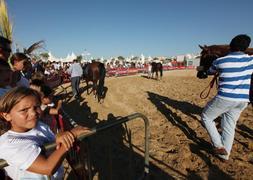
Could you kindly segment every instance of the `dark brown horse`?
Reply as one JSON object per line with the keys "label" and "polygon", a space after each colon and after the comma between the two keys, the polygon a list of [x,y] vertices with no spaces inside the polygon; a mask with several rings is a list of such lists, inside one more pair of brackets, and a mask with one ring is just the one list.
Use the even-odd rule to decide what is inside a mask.
{"label": "dark brown horse", "polygon": [[[220,57],[226,56],[230,51],[230,49],[229,45],[214,45],[208,46],[204,45],[206,46],[198,46],[202,49],[200,57],[200,67],[204,68],[203,69],[199,71],[198,70],[197,77],[201,79],[207,78],[207,71],[211,66],[214,60]],[[246,54],[253,55],[253,48],[248,48],[245,52]]]}
{"label": "dark brown horse", "polygon": [[93,84],[92,86],[92,90],[90,93],[93,91],[95,98],[97,97],[98,98],[98,102],[100,102],[101,98],[103,97],[104,89],[104,82],[106,74],[106,70],[104,64],[100,62],[91,62],[93,63],[86,64],[83,68],[83,75],[85,80],[87,84],[87,94],[89,94],[88,89],[89,82],[90,80]]}
{"label": "dark brown horse", "polygon": [[153,79],[153,75],[155,72],[155,79],[158,79],[158,72],[160,72],[160,80],[162,78],[163,74],[163,67],[162,63],[158,62],[160,63],[152,62],[151,65],[152,66],[151,71],[152,77]]}
{"label": "dark brown horse", "polygon": [[[202,50],[200,58],[200,64],[201,70],[198,71],[197,76],[198,78],[203,79],[208,77],[207,72],[208,70],[211,66],[214,60],[220,57],[226,56],[230,51],[230,49],[229,45],[214,45],[210,46],[199,46]],[[251,76],[251,83],[250,94],[250,98],[251,104],[253,101],[253,73]],[[248,48],[245,52],[246,54],[253,55],[253,48]],[[212,85],[213,81],[214,83],[215,77],[212,82],[211,80],[210,87],[212,87],[211,83]],[[197,70],[199,68],[198,66]]]}

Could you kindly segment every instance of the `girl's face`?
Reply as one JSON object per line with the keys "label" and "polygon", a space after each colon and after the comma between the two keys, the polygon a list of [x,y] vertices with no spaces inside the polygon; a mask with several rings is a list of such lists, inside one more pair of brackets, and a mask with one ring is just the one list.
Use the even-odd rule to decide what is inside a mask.
{"label": "girl's face", "polygon": [[14,62],[14,66],[15,70],[20,71],[22,71],[24,68],[24,64],[25,60],[20,60],[22,61],[16,61]]}
{"label": "girl's face", "polygon": [[41,113],[40,107],[40,103],[39,102],[35,97],[31,96],[26,96],[28,97],[25,97],[18,103],[13,107],[9,113],[3,113],[4,118],[11,124],[11,130],[17,132],[25,132],[35,127],[40,113]]}
{"label": "girl's face", "polygon": [[52,97],[53,99],[52,95],[47,96],[49,97],[43,97],[41,100],[42,104],[47,105],[51,103],[52,103]]}

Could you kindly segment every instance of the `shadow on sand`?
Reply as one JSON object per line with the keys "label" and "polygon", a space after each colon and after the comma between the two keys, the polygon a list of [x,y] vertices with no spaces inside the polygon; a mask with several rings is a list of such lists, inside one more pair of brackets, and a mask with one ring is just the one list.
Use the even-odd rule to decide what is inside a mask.
{"label": "shadow on sand", "polygon": [[[65,103],[69,103],[73,97],[73,95],[72,90],[68,92],[67,88],[71,88],[71,85],[67,85],[69,86],[61,86],[60,85],[59,90],[55,95],[59,97],[58,98],[62,99]],[[82,100],[82,93],[86,93],[86,95],[93,95],[92,92],[92,84],[89,83],[88,86],[85,82],[81,81],[80,85],[86,84],[86,86],[80,87],[79,90],[81,96],[80,96],[76,99],[75,100],[80,102],[84,100],[83,98]],[[103,102],[103,101],[106,97],[106,96],[108,89],[106,86],[104,86],[102,92],[101,91],[99,101]]]}
{"label": "shadow on sand", "polygon": [[[208,175],[208,179],[232,179],[232,177],[226,173],[221,170],[217,165],[213,164],[207,154],[207,153],[211,153],[212,145],[209,143],[203,139],[198,137],[196,132],[188,126],[186,122],[182,120],[180,116],[173,112],[168,108],[168,106],[179,110],[188,116],[194,118],[196,118],[195,114],[200,114],[202,110],[202,108],[184,101],[180,101],[171,99],[167,97],[156,94],[152,92],[147,92],[148,94],[148,98],[156,107],[167,119],[174,126],[178,128],[185,134],[188,139],[192,141],[193,142],[189,144],[190,149],[192,153],[198,155],[205,163],[208,167],[209,171]],[[187,179],[203,179],[195,172],[188,172]]]}
{"label": "shadow on sand", "polygon": [[245,138],[253,139],[253,130],[246,126],[247,125],[241,124],[237,126],[237,130],[238,128],[237,132],[238,132]]}
{"label": "shadow on sand", "polygon": [[157,80],[159,79],[152,77],[147,76],[149,75],[141,75],[142,78],[153,80]]}
{"label": "shadow on sand", "polygon": [[[138,179],[142,176],[144,167],[144,146],[137,146],[132,143],[132,138],[135,136],[129,128],[126,122],[125,123],[109,129],[105,131],[100,132],[90,137],[82,143],[88,143],[89,148],[88,149],[90,156],[90,160],[92,169],[92,178],[94,179],[129,180],[133,180]],[[80,125],[85,126],[90,128],[102,126],[112,121],[117,121],[120,117],[114,115],[110,113],[107,118],[102,120],[98,118],[98,112],[91,112],[91,108],[87,106],[87,102],[81,102],[80,105],[77,101],[73,101],[64,105],[64,108],[69,115]],[[151,160],[149,168],[150,168],[150,179],[166,180],[175,178],[170,175],[154,164],[153,161],[157,164],[166,165],[170,170],[176,172],[173,174],[177,174],[177,177],[185,178],[186,176],[178,171],[151,156],[150,159]],[[78,179],[72,171],[67,178],[69,179]],[[143,138],[144,136],[144,129],[143,131]]]}

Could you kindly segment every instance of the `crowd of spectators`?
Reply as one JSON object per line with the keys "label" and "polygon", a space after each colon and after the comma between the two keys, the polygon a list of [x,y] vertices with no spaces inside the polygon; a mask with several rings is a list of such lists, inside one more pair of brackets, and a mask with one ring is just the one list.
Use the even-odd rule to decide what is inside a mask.
{"label": "crowd of spectators", "polygon": [[[60,115],[62,101],[54,97],[54,91],[49,85],[49,80],[53,77],[64,77],[63,74],[71,67],[70,64],[63,64],[63,66],[56,62],[52,63],[49,62],[45,63],[32,58],[28,54],[19,52],[11,54],[11,41],[1,36],[0,37],[0,159],[4,160],[9,164],[4,169],[0,169],[0,179],[48,179],[48,177],[55,179],[62,179],[64,174],[62,164],[65,154],[70,150],[78,135],[89,132],[87,128],[79,126],[67,131],[60,129],[62,131],[54,131],[52,124],[53,116]],[[53,142],[57,143],[57,148],[48,154],[42,153],[42,145]]]}

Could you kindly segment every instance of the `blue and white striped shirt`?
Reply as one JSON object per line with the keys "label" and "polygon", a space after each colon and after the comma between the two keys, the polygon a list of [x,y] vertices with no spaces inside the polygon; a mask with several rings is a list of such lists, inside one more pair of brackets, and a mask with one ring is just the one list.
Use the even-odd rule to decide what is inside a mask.
{"label": "blue and white striped shirt", "polygon": [[253,56],[250,56],[241,52],[233,52],[227,55],[227,56],[216,59],[213,63],[209,70],[210,74],[211,73],[219,72],[219,85],[218,92],[217,96],[224,99],[228,100],[235,101],[249,102],[249,93],[250,87],[251,75],[253,72]]}

